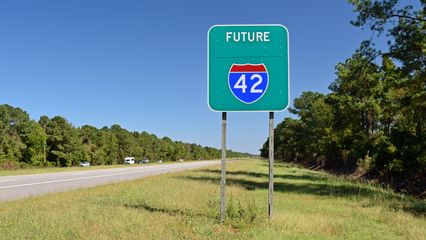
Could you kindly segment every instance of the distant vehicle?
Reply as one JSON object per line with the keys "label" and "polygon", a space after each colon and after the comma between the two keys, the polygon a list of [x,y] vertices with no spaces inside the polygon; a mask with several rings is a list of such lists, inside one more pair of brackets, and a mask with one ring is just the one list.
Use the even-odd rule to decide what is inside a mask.
{"label": "distant vehicle", "polygon": [[80,167],[89,167],[90,166],[90,162],[86,162],[88,161],[84,162],[80,162]]}
{"label": "distant vehicle", "polygon": [[142,163],[149,163],[151,161],[149,159],[146,159],[142,160]]}
{"label": "distant vehicle", "polygon": [[163,160],[159,160],[156,162],[161,163],[163,162]]}
{"label": "distant vehicle", "polygon": [[185,160],[181,159],[180,158],[179,162],[183,162]]}
{"label": "distant vehicle", "polygon": [[133,157],[125,157],[124,162],[124,164],[135,164],[135,158]]}

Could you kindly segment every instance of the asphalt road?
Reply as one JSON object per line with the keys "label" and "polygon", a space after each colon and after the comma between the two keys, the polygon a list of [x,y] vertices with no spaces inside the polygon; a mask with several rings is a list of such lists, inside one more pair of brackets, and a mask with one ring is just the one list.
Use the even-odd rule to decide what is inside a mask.
{"label": "asphalt road", "polygon": [[132,167],[94,170],[66,172],[41,174],[21,175],[0,177],[0,201],[10,200],[48,193],[57,192],[61,192],[79,188],[83,188],[129,180],[165,173],[181,171],[215,165],[221,162],[214,159],[214,161],[206,161],[182,163]]}

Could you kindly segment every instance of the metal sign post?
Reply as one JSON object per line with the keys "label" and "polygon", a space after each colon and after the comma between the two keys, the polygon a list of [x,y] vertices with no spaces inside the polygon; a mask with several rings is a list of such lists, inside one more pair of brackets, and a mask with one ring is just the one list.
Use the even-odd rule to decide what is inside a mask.
{"label": "metal sign post", "polygon": [[226,130],[227,114],[226,112],[222,112],[222,149],[221,170],[221,198],[220,217],[220,221],[222,224],[225,218],[225,212],[226,208],[225,207],[225,195],[226,175]]}
{"label": "metal sign post", "polygon": [[273,218],[272,217],[273,207],[273,201],[274,181],[273,169],[274,161],[274,112],[270,112],[269,115],[269,182],[268,207],[268,211],[269,219]]}

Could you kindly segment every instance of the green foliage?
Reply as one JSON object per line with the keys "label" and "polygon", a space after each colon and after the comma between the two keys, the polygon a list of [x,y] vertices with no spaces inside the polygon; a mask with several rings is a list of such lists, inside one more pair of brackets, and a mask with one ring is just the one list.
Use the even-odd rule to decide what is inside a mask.
{"label": "green foliage", "polygon": [[84,154],[83,146],[79,138],[77,129],[76,129],[65,119],[61,117],[57,116],[50,119],[46,116],[42,116],[39,122],[42,127],[43,127],[47,134],[47,142],[49,150],[47,154],[47,161],[56,166],[64,167],[69,166],[74,166],[78,165],[80,161],[86,160],[86,156]]}
{"label": "green foliage", "polygon": [[[401,6],[398,0],[375,1],[371,0],[350,0],[358,17],[352,24],[358,27],[369,26],[371,30],[380,35],[385,32],[389,47],[387,53],[374,48],[374,38],[363,42],[358,50],[344,62],[336,65],[337,78],[330,86],[331,93],[326,95],[312,92],[305,92],[295,100],[290,112],[297,115],[297,119],[287,118],[275,128],[275,157],[287,161],[295,161],[303,164],[321,166],[328,168],[355,169],[359,167],[369,172],[399,182],[426,174],[426,44],[426,21],[425,17],[426,1],[420,1],[421,8],[416,10],[411,6]],[[261,149],[261,156],[268,157],[268,139]]]}
{"label": "green foliage", "polygon": [[[226,218],[225,222],[231,225],[236,228],[242,228],[254,223],[261,214],[258,204],[254,199],[241,199],[231,196],[228,199],[226,209]],[[217,206],[216,209],[220,209]]]}
{"label": "green foliage", "polygon": [[[19,108],[14,108],[9,105],[0,105],[0,163],[11,162],[5,165],[18,165],[16,164],[25,158],[27,159],[32,157],[23,155],[27,152],[25,143],[23,142],[22,135],[26,133],[29,126],[30,122],[28,114]],[[31,140],[33,139],[26,139],[28,144],[32,145]]]}
{"label": "green foliage", "polygon": [[371,171],[371,168],[372,170],[374,164],[373,159],[369,154],[368,152],[367,154],[363,159],[359,159],[359,161],[357,163],[358,166],[362,169],[366,171]]}
{"label": "green foliage", "polygon": [[[139,160],[146,158],[153,160],[176,161],[182,159],[186,160],[219,159],[222,151],[209,147],[205,147],[195,144],[184,143],[180,141],[174,141],[168,137],[159,138],[153,134],[145,132],[130,132],[118,125],[98,129],[89,125],[85,125],[79,128],[74,127],[65,118],[58,116],[51,118],[43,115],[38,122],[32,121],[24,110],[7,105],[0,105],[0,169],[15,169],[20,167],[41,166],[56,166],[61,167],[78,166],[81,161],[88,161],[93,165],[101,165],[122,164],[125,157],[132,156]],[[249,156],[249,154],[235,152],[227,150],[228,158]]]}
{"label": "green foliage", "polygon": [[30,121],[25,124],[21,136],[23,143],[27,146],[23,153],[23,161],[27,163],[32,166],[44,166],[48,165],[46,160],[47,146],[47,135],[43,128],[35,121]]}

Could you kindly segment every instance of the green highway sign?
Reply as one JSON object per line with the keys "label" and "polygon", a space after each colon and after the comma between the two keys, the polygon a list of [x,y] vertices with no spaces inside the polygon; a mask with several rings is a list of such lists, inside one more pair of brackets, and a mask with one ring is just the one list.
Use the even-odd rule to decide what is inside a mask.
{"label": "green highway sign", "polygon": [[285,110],[288,106],[289,102],[289,63],[288,30],[282,25],[272,24],[274,25],[216,25],[210,28],[208,32],[208,104],[211,109],[215,111],[261,111],[268,112]]}

